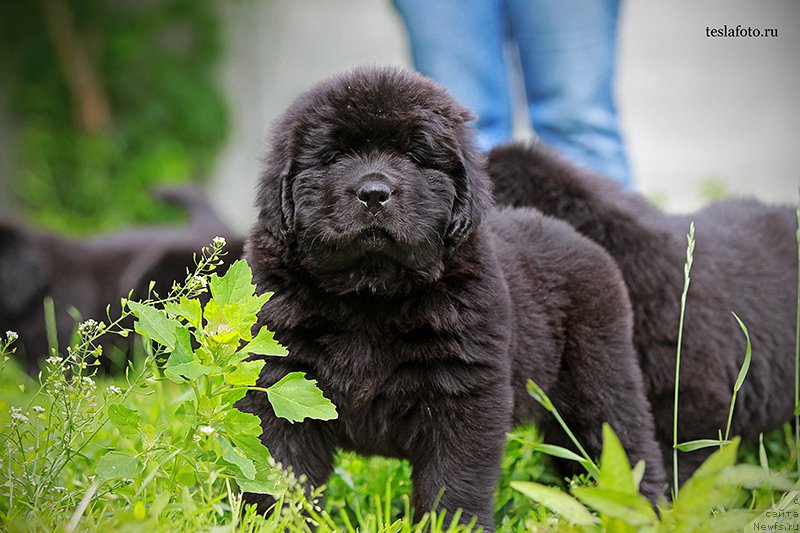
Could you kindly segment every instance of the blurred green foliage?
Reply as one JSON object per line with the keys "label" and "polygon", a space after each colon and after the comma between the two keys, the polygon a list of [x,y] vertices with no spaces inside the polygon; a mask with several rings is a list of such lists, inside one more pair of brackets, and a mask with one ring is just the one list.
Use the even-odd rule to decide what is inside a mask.
{"label": "blurred green foliage", "polygon": [[[222,50],[216,2],[184,0],[133,1],[129,0],[41,0],[29,2],[3,2],[0,6],[0,69],[11,94],[10,109],[23,130],[14,148],[15,175],[11,177],[14,201],[30,223],[72,233],[115,228],[134,223],[175,221],[180,214],[153,200],[147,189],[159,184],[169,184],[206,178],[227,133],[227,113],[223,96],[214,83],[214,66]],[[85,52],[90,75],[96,82],[95,105],[106,110],[108,120],[96,127],[87,127],[78,118],[76,90],[86,89],[69,77],[65,63],[79,62],[81,56],[65,44],[64,33]]]}

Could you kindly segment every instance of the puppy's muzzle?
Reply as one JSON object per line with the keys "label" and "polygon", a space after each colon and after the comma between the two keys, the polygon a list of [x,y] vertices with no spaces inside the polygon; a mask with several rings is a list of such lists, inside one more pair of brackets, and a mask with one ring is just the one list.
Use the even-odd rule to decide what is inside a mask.
{"label": "puppy's muzzle", "polygon": [[377,181],[367,181],[356,191],[356,195],[359,201],[365,205],[373,215],[380,211],[389,200],[392,194],[392,190],[384,183]]}

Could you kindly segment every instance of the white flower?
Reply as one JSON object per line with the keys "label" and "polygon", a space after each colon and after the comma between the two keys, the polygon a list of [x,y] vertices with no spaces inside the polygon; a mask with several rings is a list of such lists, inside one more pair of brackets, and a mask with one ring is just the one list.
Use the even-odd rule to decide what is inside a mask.
{"label": "white flower", "polygon": [[215,432],[215,428],[205,425],[199,427],[198,430],[200,433],[207,436],[212,434]]}
{"label": "white flower", "polygon": [[52,365],[59,365],[63,360],[62,356],[54,355],[49,357],[46,360],[46,362]]}
{"label": "white flower", "polygon": [[106,390],[111,394],[121,394],[122,390],[117,386],[113,385],[109,385]]}
{"label": "white flower", "polygon": [[6,338],[9,344],[12,343],[18,339],[18,335],[17,332],[11,330],[7,330],[5,333]]}
{"label": "white flower", "polygon": [[78,327],[78,331],[81,336],[90,336],[98,330],[99,326],[98,322],[93,319],[88,319],[80,324]]}
{"label": "white flower", "polygon": [[32,406],[32,410],[38,413],[43,413],[45,410],[46,409],[42,407],[37,405],[33,405],[35,406]]}
{"label": "white flower", "polygon": [[81,378],[83,384],[87,389],[92,390],[96,387],[96,385],[94,381],[91,377],[85,376]]}
{"label": "white flower", "polygon": [[12,407],[10,409],[12,425],[15,425],[19,423],[24,423],[28,421],[28,417],[21,413],[21,409],[17,407]]}
{"label": "white flower", "polygon": [[213,238],[212,242],[214,246],[218,247],[222,247],[226,245],[226,241],[225,237],[217,236]]}

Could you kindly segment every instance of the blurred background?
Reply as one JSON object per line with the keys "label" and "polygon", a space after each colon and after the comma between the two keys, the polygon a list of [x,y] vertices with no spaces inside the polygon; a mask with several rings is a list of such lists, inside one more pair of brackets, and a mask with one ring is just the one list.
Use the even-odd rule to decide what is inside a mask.
{"label": "blurred background", "polygon": [[[0,10],[0,216],[43,228],[81,235],[145,223],[170,223],[183,219],[180,210],[155,201],[148,191],[152,186],[197,181],[207,185],[212,205],[234,232],[245,233],[254,219],[253,192],[273,120],[297,94],[321,78],[351,66],[365,63],[411,65],[405,29],[389,0],[42,0],[34,2],[4,2]],[[800,172],[800,7],[798,0],[634,1],[621,4],[618,102],[637,189],[674,212],[694,209],[709,199],[723,195],[753,195],[770,202],[796,203]],[[737,26],[778,29],[777,38],[708,38],[705,27]]]}

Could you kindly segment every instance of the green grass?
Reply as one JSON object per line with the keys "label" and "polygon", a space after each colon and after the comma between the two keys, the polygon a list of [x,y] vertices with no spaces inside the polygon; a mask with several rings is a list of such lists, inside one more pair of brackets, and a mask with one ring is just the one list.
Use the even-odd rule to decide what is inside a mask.
{"label": "green grass", "polygon": [[[336,529],[346,531],[348,523],[362,531],[390,530],[390,525],[412,527],[405,515],[411,491],[410,466],[404,461],[379,457],[363,457],[350,452],[342,452],[336,457],[335,471],[329,482],[322,508]],[[510,437],[502,464],[501,478],[495,498],[496,505],[495,520],[500,531],[568,531],[575,527],[542,506],[532,502],[509,485],[513,481],[537,481],[548,485],[565,486],[570,485],[558,475],[547,456],[534,450],[535,445],[542,442],[542,435],[533,424],[517,429]],[[137,504],[118,497],[112,490],[98,494],[94,508],[81,519],[80,530],[104,531],[145,526],[153,531],[202,530],[214,525],[231,524],[233,517],[228,495],[222,492],[206,498],[194,492],[167,504],[162,520],[154,521],[148,513],[159,504],[157,492],[146,492],[141,500],[145,508],[145,514],[135,508]],[[108,447],[126,447],[118,431],[109,424],[98,432],[93,443],[64,474],[66,488],[71,493],[62,509],[40,508],[25,516],[24,524],[5,524],[13,529],[49,531],[67,523],[90,482],[91,469]],[[11,406],[26,405],[37,387],[36,381],[24,374],[14,362],[9,362],[0,374],[0,424],[8,425]],[[764,437],[764,445],[771,469],[776,472],[792,472],[795,467],[794,429],[787,424]],[[172,397],[180,388],[174,384],[164,384],[164,388],[131,394],[129,405],[145,415],[148,431],[160,424],[162,399]],[[760,465],[758,443],[746,443],[739,451],[739,462]],[[262,520],[249,513],[239,525],[241,531],[271,529]],[[97,390],[104,390],[110,385],[123,387],[126,383],[118,378],[96,378]],[[298,532],[302,531],[301,518],[295,508],[286,512]]]}
{"label": "green grass", "polygon": [[[247,267],[240,263],[229,278],[212,274],[220,243],[214,249],[201,254],[201,267],[166,297],[127,306],[138,319],[135,332],[153,342],[142,343],[126,375],[101,376],[94,371],[99,352],[93,341],[109,329],[136,336],[109,319],[110,324],[83,323],[78,330],[78,342],[66,355],[48,360],[39,376],[27,376],[14,359],[12,338],[0,338],[0,525],[8,531],[285,531],[434,533],[475,531],[458,516],[432,511],[413,522],[410,511],[410,465],[398,460],[339,452],[329,484],[306,496],[293,476],[279,474],[264,448],[252,439],[261,431],[256,420],[232,407],[244,389],[253,387],[260,365],[244,361],[244,343],[257,353],[281,355],[282,350],[265,330],[251,336],[256,312],[265,298],[253,296]],[[534,424],[521,427],[510,434],[495,498],[495,522],[499,531],[655,531],[736,530],[771,506],[792,501],[790,489],[796,490],[798,443],[791,423],[753,443],[740,444],[728,435],[699,443],[720,448],[671,501],[660,501],[658,515],[637,491],[644,464],[631,468],[615,435],[605,427],[603,456],[596,458],[542,445],[543,437]],[[297,375],[268,401],[292,420],[336,417],[336,411],[309,380]],[[242,504],[239,485],[281,493],[276,507],[264,517]],[[565,481],[553,468],[547,453],[579,462],[587,473]],[[531,383],[528,391],[570,432],[545,394]],[[190,301],[209,286],[213,302],[202,311]],[[295,402],[280,406],[281,396],[300,394],[308,401],[298,409]],[[733,388],[729,419],[733,411],[737,388]],[[747,376],[745,362],[736,386]],[[698,443],[680,443],[677,449]]]}

